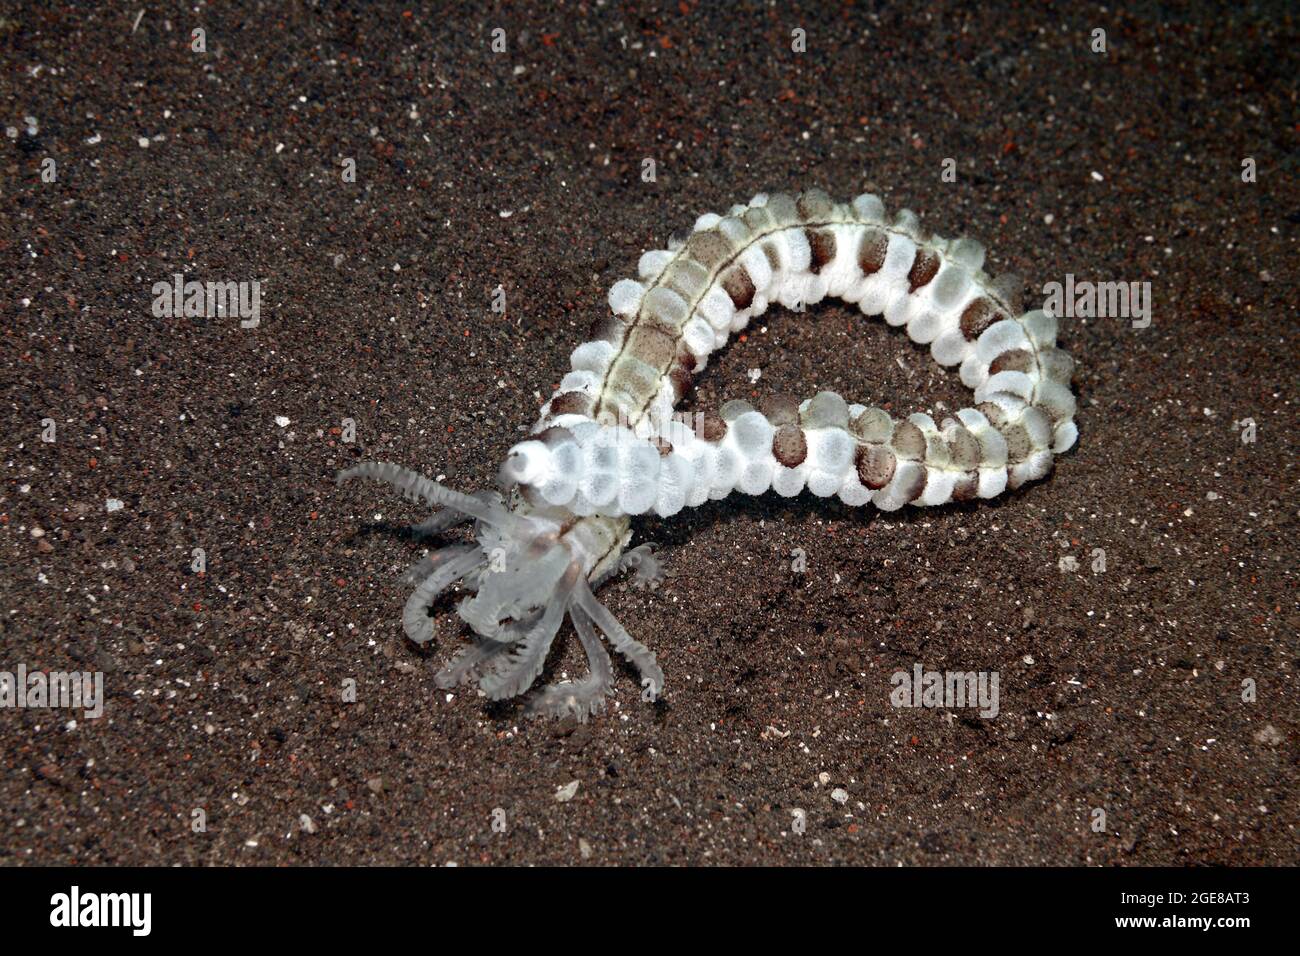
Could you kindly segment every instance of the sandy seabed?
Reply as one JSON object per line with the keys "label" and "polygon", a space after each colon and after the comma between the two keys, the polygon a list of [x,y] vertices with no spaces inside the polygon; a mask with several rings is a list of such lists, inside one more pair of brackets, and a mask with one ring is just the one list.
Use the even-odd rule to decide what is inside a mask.
{"label": "sandy seabed", "polygon": [[[105,713],[0,708],[0,863],[432,863],[1279,864],[1297,862],[1296,547],[1296,23],[1282,3],[1223,13],[1040,5],[895,10],[572,5],[532,13],[492,6],[429,15],[389,3],[275,10],[240,2],[206,10],[41,8],[0,16],[0,256],[4,280],[0,361],[0,670],[102,672]],[[504,451],[524,434],[619,277],[634,275],[639,254],[759,191],[819,187],[842,199],[873,190],[944,235],[970,235],[989,245],[991,271],[1018,271],[1032,291],[1073,280],[1150,283],[1150,325],[1115,317],[1062,318],[1060,340],[1075,358],[1081,439],[1048,479],[991,502],[885,514],[813,498],[732,498],[665,520],[637,519],[635,541],[656,540],[672,577],[654,593],[614,583],[601,596],[664,666],[665,696],[649,705],[621,662],[613,706],[589,723],[524,719],[520,704],[437,690],[432,675],[461,639],[450,603],[428,650],[403,639],[398,574],[420,549],[373,526],[423,516],[376,486],[333,487],[335,470],[366,458],[396,459],[466,491],[490,485]],[[802,315],[772,309],[709,365],[692,408],[778,391],[806,397],[824,388],[901,413],[963,406],[968,393],[899,332],[830,301]],[[999,712],[891,706],[891,675],[916,668],[998,673]],[[260,282],[259,322],[155,314],[153,287],[178,273],[197,281]],[[546,676],[582,672],[581,648],[563,634]]]}

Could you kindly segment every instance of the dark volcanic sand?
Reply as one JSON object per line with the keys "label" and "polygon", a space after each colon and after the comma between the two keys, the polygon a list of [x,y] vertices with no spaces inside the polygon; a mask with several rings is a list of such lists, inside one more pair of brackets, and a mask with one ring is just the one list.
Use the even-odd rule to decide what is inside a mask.
{"label": "dark volcanic sand", "polygon": [[[676,2],[645,11],[575,3],[555,11],[406,12],[400,5],[171,7],[96,11],[36,4],[0,15],[3,192],[0,482],[0,667],[105,670],[107,713],[67,729],[68,711],[0,710],[0,861],[7,863],[826,863],[1280,864],[1297,862],[1295,261],[1296,27],[1280,2],[1225,16],[1163,5],[1011,10],[712,9]],[[615,583],[602,596],[665,667],[666,698],[648,706],[622,663],[615,705],[588,725],[525,720],[520,706],[437,692],[432,675],[460,638],[449,602],[436,648],[421,652],[401,636],[398,575],[419,548],[366,526],[422,516],[378,484],[333,487],[334,471],[361,458],[396,458],[469,491],[487,485],[605,306],[606,289],[698,216],[769,190],[819,186],[844,199],[871,187],[945,235],[970,234],[989,245],[991,269],[1020,271],[1034,291],[1063,278],[1151,282],[1154,324],[1138,331],[1123,319],[1063,319],[1061,340],[1076,358],[1081,440],[1048,480],[988,503],[886,514],[820,500],[736,497],[666,521],[638,520],[637,540],[658,540],[674,577],[654,594]],[[901,333],[829,302],[802,316],[774,309],[709,366],[697,405],[779,390],[806,397],[823,388],[906,412],[964,405],[969,394]],[[924,667],[1000,672],[1001,715],[890,707],[891,673]],[[195,279],[263,282],[262,320],[153,318],[151,286],[180,270]],[[553,656],[549,677],[583,670],[571,632]],[[1107,30],[1109,55],[1087,50],[1093,28]],[[191,27],[207,29],[207,54],[188,50]],[[1243,445],[1236,421],[1255,420],[1259,441]],[[357,183],[339,181],[343,158],[357,158]],[[508,291],[507,314],[489,309],[498,282]],[[943,158],[958,159],[957,183],[940,181]],[[188,570],[196,547],[209,554],[205,576]],[[792,549],[807,551],[808,574],[791,573]],[[507,30],[508,53],[489,50],[495,26]],[[1241,182],[1242,158],[1256,159],[1258,183]],[[792,28],[807,30],[807,53],[790,51]],[[44,157],[57,160],[57,183],[40,182]],[[58,422],[54,445],[38,440],[45,417]],[[356,444],[341,443],[343,418],[357,420]],[[658,182],[640,181],[643,158],[656,159]],[[792,833],[793,808],[807,811],[807,833]],[[339,701],[350,678],[360,702]]]}

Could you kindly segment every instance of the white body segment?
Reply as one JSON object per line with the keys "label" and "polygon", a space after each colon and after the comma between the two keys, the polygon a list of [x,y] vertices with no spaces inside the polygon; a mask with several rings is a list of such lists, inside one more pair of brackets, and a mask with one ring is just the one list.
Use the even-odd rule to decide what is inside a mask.
{"label": "white body segment", "polygon": [[[1071,357],[1056,347],[1056,320],[1043,310],[1020,314],[1017,279],[994,279],[983,272],[984,248],[972,240],[928,237],[907,209],[888,221],[879,198],[863,195],[849,204],[835,204],[818,192],[794,198],[761,194],[726,217],[701,216],[691,237],[676,250],[647,252],[640,261],[639,280],[619,280],[609,294],[613,319],[601,328],[602,337],[573,351],[573,370],[541,412],[534,439],[515,445],[502,472],[533,500],[584,515],[670,514],[732,493],[796,495],[801,491],[891,510],[908,503],[924,506],[993,495],[1043,476],[1076,439]],[[697,416],[688,428],[671,416],[692,376],[705,368],[710,354],[775,302],[796,308],[812,304],[834,294],[904,329],[942,365],[959,367],[962,382],[974,390],[975,405],[938,424],[921,413],[896,422],[880,409],[850,404],[829,392],[794,404],[779,399],[763,410],[732,402],[717,416]]]}

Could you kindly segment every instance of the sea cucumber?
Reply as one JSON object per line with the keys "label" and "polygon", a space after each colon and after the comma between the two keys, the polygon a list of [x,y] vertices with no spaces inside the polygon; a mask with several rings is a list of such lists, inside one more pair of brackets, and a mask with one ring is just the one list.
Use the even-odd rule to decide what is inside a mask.
{"label": "sea cucumber", "polygon": [[[637,641],[594,596],[594,589],[617,572],[635,567],[638,582],[657,584],[661,574],[648,545],[628,550],[631,516],[651,511],[664,517],[731,493],[797,495],[801,490],[887,510],[994,496],[1044,475],[1077,438],[1071,356],[1056,347],[1057,320],[1043,309],[1022,314],[1019,280],[983,272],[984,247],[970,239],[947,240],[927,234],[909,209],[888,218],[880,198],[868,194],[842,205],[816,189],[797,196],[761,194],[723,216],[704,214],[685,240],[641,256],[638,280],[620,280],[609,291],[610,315],[596,321],[591,340],[572,352],[571,367],[527,438],[510,449],[499,475],[503,493],[462,494],[391,462],[366,462],[339,473],[339,483],[358,476],[379,479],[441,511],[413,529],[420,535],[437,535],[460,523],[475,521],[474,541],[433,551],[407,573],[416,586],[403,614],[404,631],[418,644],[434,636],[429,607],[456,580],[470,593],[457,608],[474,637],[436,676],[439,687],[449,688],[477,675],[479,687],[492,700],[520,695],[535,682],[567,614],[590,661],[586,678],[549,685],[531,700],[529,711],[582,718],[599,711],[613,684],[613,670],[598,633],[634,664],[649,700],[662,692],[664,679],[653,653]],[[897,420],[881,408],[852,404],[830,391],[799,401],[777,395],[754,406],[739,400],[685,422],[673,414],[712,353],[774,302],[797,309],[836,296],[905,329],[944,366],[959,366],[961,381],[974,390],[975,404],[938,423],[922,412]]]}

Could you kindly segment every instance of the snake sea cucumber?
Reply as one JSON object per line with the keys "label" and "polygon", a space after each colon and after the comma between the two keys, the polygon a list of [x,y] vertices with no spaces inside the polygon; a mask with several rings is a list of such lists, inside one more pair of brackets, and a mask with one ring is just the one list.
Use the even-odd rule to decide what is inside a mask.
{"label": "snake sea cucumber", "polygon": [[[526,440],[512,447],[500,471],[501,493],[462,494],[391,462],[367,462],[342,471],[338,481],[364,476],[385,481],[440,511],[412,530],[431,536],[473,519],[475,540],[431,552],[406,574],[416,586],[402,617],[407,635],[419,644],[434,636],[429,606],[454,581],[472,593],[457,606],[474,637],[436,676],[439,687],[449,688],[477,675],[479,688],[492,700],[520,695],[535,682],[567,614],[589,658],[588,676],[547,686],[531,701],[530,711],[585,718],[600,709],[613,684],[613,670],[598,633],[636,666],[650,700],[664,688],[654,653],[634,639],[592,592],[612,574],[634,567],[640,582],[658,582],[658,565],[646,544],[628,551],[630,516],[652,511],[663,517],[732,493],[796,495],[803,490],[885,510],[991,497],[1043,476],[1077,438],[1071,356],[1056,347],[1057,320],[1042,309],[1022,314],[1019,279],[983,273],[984,248],[970,239],[946,240],[926,233],[908,209],[889,218],[876,195],[840,205],[816,189],[797,196],[761,194],[723,216],[704,214],[686,240],[641,256],[638,280],[620,280],[609,292],[610,313],[572,354],[572,366]],[[673,414],[712,353],[774,302],[799,309],[833,295],[902,327],[943,366],[957,366],[976,403],[939,423],[922,412],[897,421],[881,408],[850,404],[831,391],[800,401],[777,396],[755,406],[735,400],[689,424]]]}

